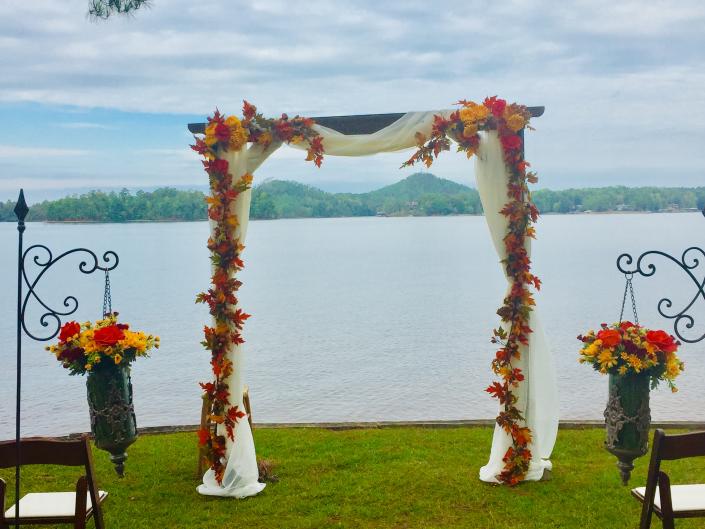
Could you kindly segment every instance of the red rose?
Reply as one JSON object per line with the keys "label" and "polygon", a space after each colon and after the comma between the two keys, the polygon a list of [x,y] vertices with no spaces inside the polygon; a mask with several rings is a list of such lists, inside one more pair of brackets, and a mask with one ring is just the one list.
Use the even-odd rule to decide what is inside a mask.
{"label": "red rose", "polygon": [[506,107],[506,100],[497,98],[497,96],[492,96],[485,99],[483,103],[492,113],[496,117],[500,117],[503,113]]}
{"label": "red rose", "polygon": [[59,341],[64,344],[68,339],[74,336],[80,332],[80,324],[74,321],[70,321],[72,322],[68,322],[61,328],[59,336]]}
{"label": "red rose", "polygon": [[219,123],[214,130],[217,141],[223,143],[229,142],[231,133],[230,129],[227,125],[223,123]]}
{"label": "red rose", "polygon": [[112,346],[125,337],[123,330],[116,325],[111,325],[96,330],[94,334],[94,340],[98,345],[105,346]]}
{"label": "red rose", "polygon": [[625,330],[625,331],[635,326],[636,325],[629,321],[624,321],[619,324],[620,329]]}
{"label": "red rose", "polygon": [[654,331],[648,331],[646,334],[646,341],[666,353],[677,351],[678,343],[675,341],[674,337],[662,330],[658,330]]}
{"label": "red rose", "polygon": [[502,115],[506,107],[506,100],[500,99],[496,99],[492,105],[491,111],[494,116],[499,117]]}
{"label": "red rose", "polygon": [[505,151],[510,151],[520,149],[522,142],[521,138],[517,135],[511,134],[513,135],[501,136],[501,142],[503,147]]}
{"label": "red rose", "polygon": [[597,339],[600,339],[606,347],[613,347],[620,343],[621,337],[619,331],[612,329],[603,329],[597,333]]}

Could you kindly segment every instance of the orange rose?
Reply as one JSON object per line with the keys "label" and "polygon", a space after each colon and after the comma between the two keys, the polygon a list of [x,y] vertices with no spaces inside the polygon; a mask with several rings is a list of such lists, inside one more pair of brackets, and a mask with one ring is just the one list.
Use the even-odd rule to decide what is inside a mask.
{"label": "orange rose", "polygon": [[612,329],[603,329],[597,333],[597,339],[601,340],[603,344],[607,347],[613,347],[620,343],[621,337],[619,331]]}

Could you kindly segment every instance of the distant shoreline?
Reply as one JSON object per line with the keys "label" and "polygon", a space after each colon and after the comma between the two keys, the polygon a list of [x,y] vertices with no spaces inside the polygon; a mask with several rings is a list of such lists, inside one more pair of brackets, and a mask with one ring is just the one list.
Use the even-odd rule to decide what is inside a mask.
{"label": "distant shoreline", "polygon": [[[463,217],[467,216],[476,217],[484,216],[484,214],[472,214],[464,213],[462,214],[434,215],[394,215],[380,216],[372,215],[358,216],[304,217],[285,217],[270,219],[256,219],[250,218],[249,221],[268,221],[287,220],[353,218],[433,218],[456,217]],[[133,224],[156,223],[164,223],[164,224],[185,222],[189,223],[200,222],[207,222],[209,219],[199,219],[195,220],[183,219],[173,219],[143,220],[112,221],[65,220],[37,221],[30,221],[35,223],[52,224]],[[673,214],[702,213],[699,211],[689,211],[682,210],[678,211],[662,211],[658,212],[650,211],[606,211],[572,212],[567,213],[551,212],[541,213],[541,216],[555,216],[562,215],[566,216],[583,215],[624,215],[647,214],[651,215],[660,214]]]}

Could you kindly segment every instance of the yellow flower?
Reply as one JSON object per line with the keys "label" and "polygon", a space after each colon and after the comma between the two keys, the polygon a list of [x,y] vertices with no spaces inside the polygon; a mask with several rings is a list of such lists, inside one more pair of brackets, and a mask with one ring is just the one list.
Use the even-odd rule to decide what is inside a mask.
{"label": "yellow flower", "polygon": [[620,375],[624,376],[628,371],[628,367],[623,365],[621,366],[620,366],[618,371]]}
{"label": "yellow flower", "polygon": [[211,123],[206,127],[205,132],[206,134],[204,142],[210,147],[211,147],[217,143],[217,139],[215,135],[216,123]]}
{"label": "yellow flower", "polygon": [[266,146],[270,145],[272,141],[272,136],[270,132],[266,131],[259,135],[257,139],[257,143],[261,145]]}
{"label": "yellow flower", "polygon": [[118,354],[117,353],[114,357],[114,361],[116,365],[120,364],[122,360],[122,357]]}
{"label": "yellow flower", "polygon": [[225,124],[230,128],[230,138],[228,148],[231,150],[240,150],[247,142],[249,135],[248,131],[243,127],[241,121],[235,116],[230,116],[225,120]]}
{"label": "yellow flower", "polygon": [[463,132],[463,136],[468,137],[470,137],[476,134],[478,130],[476,124],[469,124],[464,126]]}
{"label": "yellow flower", "polygon": [[489,115],[489,109],[483,105],[479,105],[470,101],[466,106],[459,111],[460,117],[464,124],[469,124],[484,121]]}
{"label": "yellow flower", "polygon": [[675,378],[680,374],[681,370],[681,363],[676,360],[670,360],[666,365],[666,371],[668,378]]}
{"label": "yellow flower", "polygon": [[612,355],[612,351],[608,349],[604,349],[598,356],[598,360],[602,368],[607,369],[617,364],[617,359]]}
{"label": "yellow flower", "polygon": [[643,369],[643,365],[640,359],[635,355],[629,355],[627,362],[633,367],[636,373],[638,373]]}
{"label": "yellow flower", "polygon": [[586,346],[583,350],[583,354],[590,357],[596,357],[599,352],[599,348],[594,342]]}
{"label": "yellow flower", "polygon": [[525,125],[525,120],[523,116],[519,114],[511,114],[506,121],[507,125],[513,132],[517,132],[522,129]]}
{"label": "yellow flower", "polygon": [[241,182],[246,185],[251,185],[253,180],[253,175],[249,173],[245,173],[241,178]]}
{"label": "yellow flower", "polygon": [[91,370],[93,366],[89,363],[87,363],[85,367],[86,370],[89,371]]}

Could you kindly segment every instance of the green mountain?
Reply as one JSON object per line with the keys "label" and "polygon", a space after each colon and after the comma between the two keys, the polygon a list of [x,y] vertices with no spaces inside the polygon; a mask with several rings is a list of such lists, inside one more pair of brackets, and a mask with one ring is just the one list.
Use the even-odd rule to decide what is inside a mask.
{"label": "green mountain", "polygon": [[476,190],[435,176],[429,173],[416,173],[396,183],[371,192],[358,194],[346,193],[328,193],[316,188],[295,182],[273,180],[257,186],[253,191],[251,214],[252,218],[336,217],[343,216],[400,215],[440,215],[481,212],[479,197]]}

